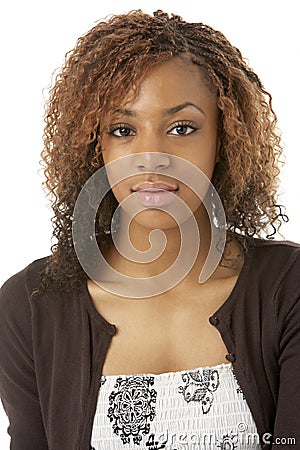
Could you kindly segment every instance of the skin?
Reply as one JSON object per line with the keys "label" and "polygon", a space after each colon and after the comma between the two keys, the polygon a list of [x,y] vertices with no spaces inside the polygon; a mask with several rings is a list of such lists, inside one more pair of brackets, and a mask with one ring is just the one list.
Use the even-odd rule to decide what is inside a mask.
{"label": "skin", "polygon": [[[207,255],[210,243],[210,226],[207,214],[199,198],[187,187],[178,182],[176,194],[189,205],[197,221],[201,238],[200,250],[194,266],[186,277],[172,289],[157,296],[140,299],[123,298],[107,292],[89,279],[87,284],[88,290],[96,310],[107,320],[116,325],[117,331],[111,342],[102,370],[103,375],[142,373],[158,373],[189,369],[202,366],[228,363],[225,357],[227,350],[216,328],[208,323],[208,318],[223,304],[235,285],[243,263],[240,249],[234,241],[226,246],[225,253],[236,257],[237,264],[233,267],[218,267],[210,278],[203,284],[198,284],[198,277]],[[133,192],[131,187],[142,181],[173,181],[168,177],[169,163],[168,154],[182,157],[195,165],[211,179],[218,156],[219,147],[216,96],[209,88],[198,67],[177,57],[153,69],[141,82],[137,96],[132,100],[126,100],[110,118],[109,128],[102,138],[103,157],[105,164],[127,155],[137,155],[135,162],[138,174],[121,182],[112,189],[119,203]],[[159,209],[149,209],[139,213],[131,223],[130,237],[134,246],[143,251],[149,247],[149,232],[154,228],[162,228],[167,238],[167,246],[162,255],[153,262],[142,264],[128,261],[112,248],[104,255],[111,265],[122,273],[134,277],[149,277],[160,273],[172,264],[180,246],[180,236],[177,224],[167,213]],[[124,238],[122,225],[127,213],[121,210],[120,220],[121,226],[117,238],[121,243]],[[167,110],[189,102],[197,106],[187,106],[171,114],[166,114]],[[158,166],[163,168],[164,174],[154,173]],[[154,156],[152,152],[161,152]]]}
{"label": "skin", "polygon": [[[126,179],[113,187],[113,192],[119,203],[132,193],[132,188],[141,182],[168,182],[177,187],[176,195],[188,205],[196,218],[200,232],[203,249],[198,259],[197,270],[200,270],[201,262],[208,251],[210,240],[210,228],[208,216],[198,196],[186,184],[168,177],[168,171],[172,162],[168,155],[178,156],[193,164],[211,179],[218,156],[220,144],[218,132],[216,96],[208,87],[198,67],[179,58],[174,58],[151,71],[141,84],[136,98],[132,101],[125,101],[118,112],[112,114],[108,130],[102,139],[103,157],[105,164],[128,155],[137,155],[133,162],[140,174]],[[177,223],[170,215],[160,209],[149,209],[138,214],[130,225],[130,237],[134,246],[139,250],[149,249],[149,232],[156,227],[164,230],[168,241],[167,251],[153,263],[141,264],[130,263],[120,257],[111,249],[107,257],[111,265],[116,268],[121,266],[124,274],[138,276],[151,276],[164,270],[172,264],[179,251],[181,239]],[[126,212],[121,209],[121,231]],[[127,237],[120,232],[117,238],[120,243]],[[157,168],[161,169],[164,173],[154,173]]]}

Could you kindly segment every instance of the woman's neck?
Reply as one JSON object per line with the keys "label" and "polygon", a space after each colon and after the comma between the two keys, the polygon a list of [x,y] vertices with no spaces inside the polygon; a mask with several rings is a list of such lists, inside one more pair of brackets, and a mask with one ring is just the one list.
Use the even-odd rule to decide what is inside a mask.
{"label": "woman's neck", "polygon": [[[120,222],[119,230],[114,237],[115,243],[122,253],[134,259],[131,261],[120,254],[113,245],[107,250],[104,256],[109,264],[116,270],[127,276],[134,277],[144,277],[148,278],[160,274],[169,268],[175,261],[179,254],[182,244],[181,228],[174,222],[174,226],[160,230],[165,234],[165,247],[163,251],[164,241],[161,232],[159,235],[154,233],[150,236],[153,229],[143,225],[136,220],[132,220],[128,231],[126,214],[121,209],[119,218]],[[196,251],[199,244],[199,247],[195,261],[187,277],[198,279],[199,275],[207,257],[211,243],[211,232],[209,218],[203,207],[200,207],[193,217],[195,218],[198,226],[199,234],[199,242],[195,242],[195,234],[192,230],[193,220],[188,221],[184,224],[185,242],[185,251],[187,255]],[[157,255],[149,262],[149,250],[152,243],[152,253]],[[134,250],[140,251],[137,258]],[[150,245],[149,236],[152,240]]]}

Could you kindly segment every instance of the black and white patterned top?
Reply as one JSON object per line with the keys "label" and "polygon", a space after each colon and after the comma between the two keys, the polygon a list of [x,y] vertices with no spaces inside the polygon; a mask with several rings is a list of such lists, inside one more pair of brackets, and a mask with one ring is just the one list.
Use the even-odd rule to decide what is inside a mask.
{"label": "black and white patterned top", "polygon": [[112,375],[101,377],[101,385],[98,396],[97,410],[94,419],[91,442],[91,450],[125,449],[156,450],[160,449],[171,450],[187,449],[238,450],[260,449],[256,427],[247,403],[233,371],[232,363],[189,370],[156,374]]}

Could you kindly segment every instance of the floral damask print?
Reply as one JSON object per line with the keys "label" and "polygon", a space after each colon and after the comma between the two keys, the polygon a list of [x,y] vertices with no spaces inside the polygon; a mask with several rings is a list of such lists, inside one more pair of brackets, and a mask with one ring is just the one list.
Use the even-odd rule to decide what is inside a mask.
{"label": "floral damask print", "polygon": [[231,369],[232,371],[233,376],[235,380],[237,386],[236,391],[237,393],[242,395],[243,399],[246,400],[243,392],[240,386],[235,373],[233,370],[234,369]]}
{"label": "floral damask print", "polygon": [[159,443],[158,441],[155,441],[155,438],[153,432],[149,437],[148,441],[146,442],[146,446],[148,449],[149,450],[154,450],[165,449],[165,448],[167,441],[167,440],[163,442]]}
{"label": "floral damask print", "polygon": [[104,384],[107,380],[106,376],[101,376],[100,381],[100,387],[104,385]]}
{"label": "floral damask print", "polygon": [[218,388],[219,384],[219,374],[217,370],[204,369],[202,370],[193,371],[182,374],[182,379],[186,385],[178,387],[178,392],[183,394],[184,398],[186,402],[197,401],[201,403],[203,413],[207,414],[209,411],[213,402],[213,392]]}
{"label": "floral damask print", "polygon": [[221,450],[233,450],[237,448],[237,435],[231,432],[230,435],[224,435],[218,442],[217,448],[218,448]]}
{"label": "floral damask print", "polygon": [[157,393],[155,389],[150,388],[154,383],[154,377],[149,377],[141,375],[136,375],[127,377],[118,377],[114,387],[118,390],[110,392],[109,399],[110,406],[107,415],[111,421],[114,433],[121,437],[123,444],[130,443],[131,436],[134,444],[139,444],[142,438],[141,433],[145,435],[149,433],[150,429],[149,421],[153,421],[155,414],[155,405]]}

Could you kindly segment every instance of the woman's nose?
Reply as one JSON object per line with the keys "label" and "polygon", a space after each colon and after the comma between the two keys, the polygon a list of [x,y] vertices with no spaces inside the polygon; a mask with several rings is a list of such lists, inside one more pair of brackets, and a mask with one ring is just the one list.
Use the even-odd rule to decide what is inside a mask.
{"label": "woman's nose", "polygon": [[143,152],[135,154],[135,165],[139,170],[143,171],[152,172],[156,170],[162,170],[170,166],[170,157],[167,153],[161,152]]}

